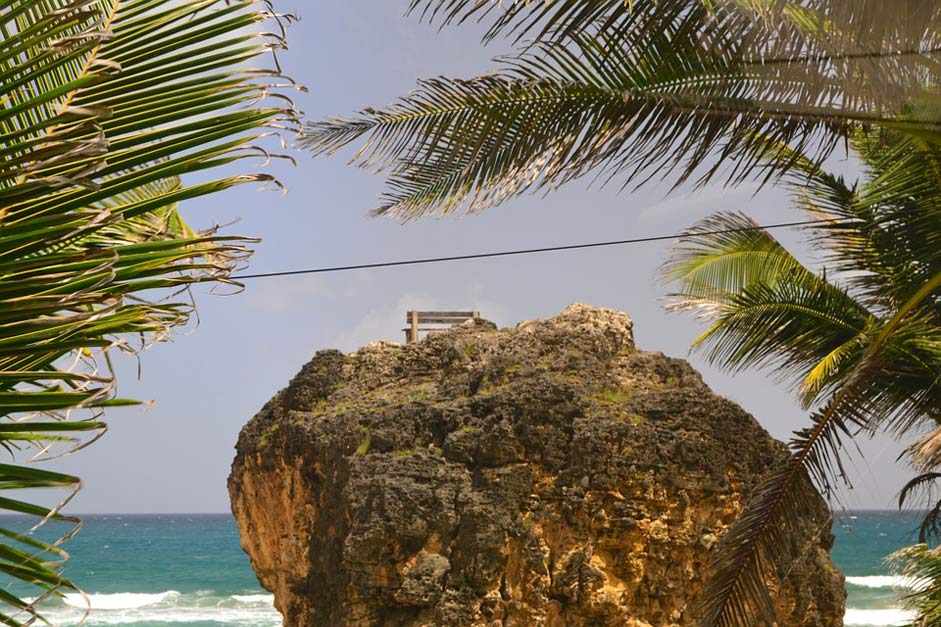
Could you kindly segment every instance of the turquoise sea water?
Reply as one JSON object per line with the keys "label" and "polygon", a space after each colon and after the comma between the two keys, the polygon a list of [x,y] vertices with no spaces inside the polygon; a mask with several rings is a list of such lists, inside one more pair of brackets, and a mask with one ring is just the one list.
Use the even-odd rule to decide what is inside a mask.
{"label": "turquoise sea water", "polygon": [[[272,596],[261,589],[240,546],[236,525],[229,515],[183,515],[133,516],[87,516],[84,529],[66,545],[72,557],[66,573],[84,587],[93,610],[85,625],[135,627],[281,627],[281,618],[272,605]],[[838,539],[831,555],[847,577],[848,600],[845,626],[887,627],[904,624],[906,613],[898,607],[898,593],[882,559],[892,551],[915,540],[916,516],[894,512],[850,512],[838,514],[834,530]],[[78,625],[87,604],[79,595],[48,603],[47,614],[59,626]],[[20,524],[7,519],[0,521],[7,526]]]}
{"label": "turquoise sea water", "polygon": [[899,548],[915,543],[917,539],[917,527],[920,520],[918,513],[901,513],[892,511],[838,512],[834,526],[836,541],[831,554],[834,561],[846,577],[847,601],[847,610],[844,622],[845,626],[887,627],[907,624],[910,615],[900,608],[899,597],[904,591],[904,581],[892,577],[884,562],[884,558]]}
{"label": "turquoise sea water", "polygon": [[[93,610],[84,624],[90,627],[110,626],[139,627],[281,627],[281,617],[272,604],[273,597],[261,588],[239,543],[238,531],[233,518],[227,515],[148,515],[84,516],[84,528],[65,545],[71,556],[65,573],[84,589]],[[79,624],[87,606],[86,600],[79,595],[68,595],[65,599],[44,603],[45,615],[57,625],[70,626]],[[10,518],[2,523],[10,526]]]}

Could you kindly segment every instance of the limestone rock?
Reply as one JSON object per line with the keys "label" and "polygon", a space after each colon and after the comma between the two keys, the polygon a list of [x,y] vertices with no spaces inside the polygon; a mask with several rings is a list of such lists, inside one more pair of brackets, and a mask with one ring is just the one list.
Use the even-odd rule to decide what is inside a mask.
{"label": "limestone rock", "polygon": [[[471,322],[413,345],[375,343],[347,356],[335,351],[322,351],[243,428],[228,485],[244,546],[263,585],[273,592],[287,626],[604,626],[666,627],[697,624],[696,598],[711,548],[735,517],[760,475],[787,452],[738,406],[713,394],[687,362],[635,349],[630,318],[610,310],[574,305],[555,318],[531,321],[503,331],[484,321]],[[843,579],[830,560],[830,518],[822,498],[796,539],[802,558],[787,566],[785,583],[772,591],[783,626],[841,626],[844,602]]]}

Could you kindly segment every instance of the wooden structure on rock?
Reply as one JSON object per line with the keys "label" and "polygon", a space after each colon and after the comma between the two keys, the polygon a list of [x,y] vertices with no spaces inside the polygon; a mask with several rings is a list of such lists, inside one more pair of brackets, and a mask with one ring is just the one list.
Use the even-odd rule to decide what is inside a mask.
{"label": "wooden structure on rock", "polygon": [[406,335],[406,343],[414,343],[419,341],[421,332],[430,333],[439,332],[468,321],[477,319],[481,316],[478,311],[407,311],[406,322],[409,326],[403,329]]}

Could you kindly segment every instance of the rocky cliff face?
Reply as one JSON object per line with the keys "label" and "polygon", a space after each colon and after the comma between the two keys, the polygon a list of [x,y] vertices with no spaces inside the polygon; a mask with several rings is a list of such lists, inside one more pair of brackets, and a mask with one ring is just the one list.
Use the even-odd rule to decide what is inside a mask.
{"label": "rocky cliff face", "polygon": [[[742,408],[713,394],[687,362],[634,349],[631,319],[613,311],[575,305],[556,318],[527,322],[499,332],[488,322],[471,323],[410,346],[377,342],[349,355],[322,351],[243,428],[229,482],[233,509],[254,568],[290,627],[353,625],[681,626],[697,624],[695,601],[710,548],[739,511],[751,485],[786,452]],[[774,593],[783,626],[842,626],[844,580],[829,559],[830,519],[822,499],[799,536],[802,559],[788,566],[786,583]]]}

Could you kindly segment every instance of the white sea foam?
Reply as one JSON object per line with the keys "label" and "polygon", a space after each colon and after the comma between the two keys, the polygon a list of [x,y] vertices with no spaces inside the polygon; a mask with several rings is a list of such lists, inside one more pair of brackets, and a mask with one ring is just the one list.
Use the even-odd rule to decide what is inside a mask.
{"label": "white sea foam", "polygon": [[883,627],[907,625],[914,619],[915,613],[908,610],[892,608],[893,609],[863,609],[847,608],[844,617],[844,627],[855,627],[874,626]]}
{"label": "white sea foam", "polygon": [[81,594],[68,594],[62,600],[50,599],[41,605],[43,615],[55,625],[75,625],[83,618],[89,602],[92,609],[85,623],[86,627],[101,627],[120,626],[142,622],[150,624],[188,624],[206,621],[211,621],[232,627],[281,627],[281,615],[274,608],[274,596],[270,594],[240,594],[224,596],[205,591],[184,594],[172,590],[149,594],[124,592],[112,594],[88,594],[88,602]]}
{"label": "white sea foam", "polygon": [[[197,622],[211,621],[231,627],[281,627],[281,616],[269,608],[267,611],[249,610],[239,610],[231,608],[189,608],[181,607],[162,611],[124,610],[92,612],[84,625],[88,627],[101,627],[120,626],[142,622],[150,624],[185,624]],[[48,612],[44,614],[53,624],[75,625],[83,614],[75,610],[69,611]]]}
{"label": "white sea foam", "polygon": [[[281,615],[273,608],[273,594],[216,595],[207,591],[183,594],[173,591],[151,594],[125,593],[87,595],[92,609],[85,625],[89,627],[101,627],[120,626],[142,622],[168,625],[210,621],[232,627],[281,627]],[[62,601],[52,600],[43,604],[42,612],[53,624],[74,625],[85,615],[86,600],[79,594],[69,594]]]}
{"label": "white sea foam", "polygon": [[846,576],[846,583],[852,585],[860,587],[872,588],[917,589],[924,584],[917,579],[897,576]]}
{"label": "white sea foam", "polygon": [[242,604],[257,604],[273,606],[274,602],[274,595],[270,594],[254,594],[252,595],[232,595],[230,598]]}
{"label": "white sea foam", "polygon": [[103,594],[89,594],[85,596],[78,593],[69,593],[64,595],[64,603],[70,607],[84,609],[90,606],[94,610],[111,610],[136,609],[154,605],[178,598],[181,593],[171,590],[159,593],[125,593]]}

